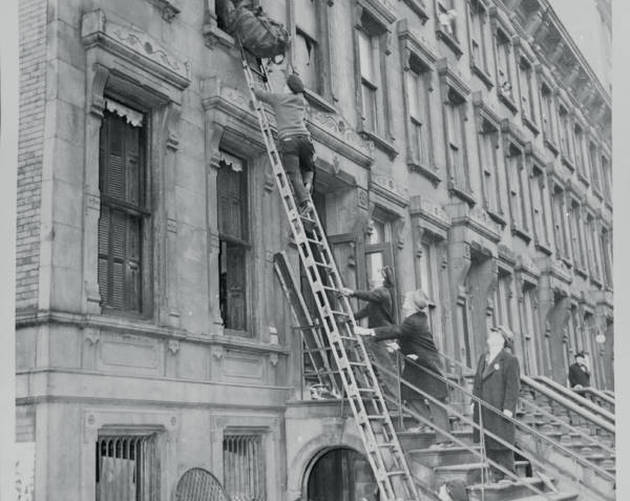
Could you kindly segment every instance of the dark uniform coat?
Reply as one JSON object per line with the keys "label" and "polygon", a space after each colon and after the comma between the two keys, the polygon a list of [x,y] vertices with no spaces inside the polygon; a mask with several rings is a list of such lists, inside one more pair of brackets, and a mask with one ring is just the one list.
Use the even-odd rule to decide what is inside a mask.
{"label": "dark uniform coat", "polygon": [[382,286],[370,291],[362,291],[358,290],[353,292],[352,296],[369,303],[355,314],[355,319],[359,320],[365,317],[368,317],[368,328],[372,328],[390,325],[394,323],[392,289]]}
{"label": "dark uniform coat", "polygon": [[[496,413],[486,408],[482,408],[483,427],[510,444],[514,444],[515,438],[515,426],[503,416],[503,409],[511,411],[514,417],[519,396],[520,386],[520,372],[518,359],[503,348],[491,363],[486,364],[486,354],[482,355],[479,360],[473,386],[473,394],[497,409],[501,414]],[[485,436],[485,445],[487,449],[508,449],[489,436]],[[479,424],[479,403],[474,404],[474,422]],[[473,433],[474,441],[479,443],[479,430],[475,428]]]}
{"label": "dark uniform coat", "polygon": [[[397,339],[399,343],[401,352],[405,355],[415,355],[419,358],[415,362],[405,361],[405,366],[401,377],[406,380],[412,385],[440,400],[444,400],[448,394],[448,388],[445,382],[416,366],[416,364],[442,376],[441,364],[436,346],[429,328],[426,314],[420,311],[407,317],[401,325],[393,325],[374,329],[377,340]],[[402,399],[408,401],[425,399],[421,395],[406,385],[402,385]]]}
{"label": "dark uniform coat", "polygon": [[572,388],[577,385],[581,385],[583,387],[590,387],[590,374],[587,368],[581,365],[576,362],[570,365],[569,370],[569,379],[570,387]]}

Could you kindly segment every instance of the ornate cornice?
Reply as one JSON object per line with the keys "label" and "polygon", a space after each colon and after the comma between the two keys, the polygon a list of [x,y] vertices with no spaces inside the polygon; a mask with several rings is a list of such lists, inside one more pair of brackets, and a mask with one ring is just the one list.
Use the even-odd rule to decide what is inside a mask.
{"label": "ornate cornice", "polygon": [[375,194],[396,205],[402,208],[406,208],[409,204],[409,194],[407,188],[396,183],[389,177],[385,176],[373,175],[370,184],[370,188]]}
{"label": "ornate cornice", "polygon": [[84,46],[88,49],[97,46],[139,67],[180,90],[187,88],[191,82],[191,67],[189,62],[181,60],[159,42],[152,38],[147,33],[132,26],[124,26],[107,20],[103,11],[99,9],[84,14],[82,20],[81,35]]}

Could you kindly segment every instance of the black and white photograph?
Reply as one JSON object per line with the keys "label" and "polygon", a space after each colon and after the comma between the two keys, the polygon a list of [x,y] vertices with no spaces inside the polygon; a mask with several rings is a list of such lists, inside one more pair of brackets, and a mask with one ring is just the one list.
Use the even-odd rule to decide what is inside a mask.
{"label": "black and white photograph", "polygon": [[14,35],[14,53],[0,52],[3,204],[7,275],[0,313],[2,344],[3,432],[0,501],[622,501],[630,496],[618,491],[616,387],[624,385],[615,333],[625,334],[616,319],[620,282],[627,282],[615,267],[629,256],[612,248],[628,221],[613,230],[613,194],[627,197],[629,184],[616,176],[629,156],[613,154],[613,11],[612,0],[10,0],[4,24]]}

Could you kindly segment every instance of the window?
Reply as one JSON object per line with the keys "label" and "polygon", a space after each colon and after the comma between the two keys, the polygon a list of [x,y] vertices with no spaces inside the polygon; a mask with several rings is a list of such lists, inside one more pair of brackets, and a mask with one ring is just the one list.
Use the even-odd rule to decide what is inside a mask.
{"label": "window", "polygon": [[584,344],[582,338],[582,326],[580,322],[580,317],[577,305],[573,304],[570,309],[570,318],[568,323],[569,331],[569,351],[572,356],[579,352],[584,350]]}
{"label": "window", "polygon": [[361,95],[362,99],[361,104],[362,116],[364,120],[364,130],[385,138],[386,133],[385,112],[385,90],[383,84],[383,76],[381,70],[384,61],[383,57],[384,51],[382,36],[385,29],[364,12],[361,21],[361,26],[358,30],[358,37]]}
{"label": "window", "polygon": [[320,59],[322,55],[320,46],[318,40],[320,32],[319,26],[318,3],[316,0],[298,0],[295,5],[296,19],[296,34],[294,44],[295,55],[294,60],[295,69],[302,79],[306,88],[311,90],[319,94],[323,93],[320,82],[322,67]]}
{"label": "window", "polygon": [[497,127],[487,119],[483,118],[479,137],[479,150],[481,166],[484,207],[495,214],[501,213],[499,187],[498,168],[498,157],[499,131]]}
{"label": "window", "polygon": [[513,295],[512,288],[512,274],[506,270],[500,268],[497,287],[495,290],[495,326],[499,325],[503,325],[508,327],[512,330],[514,326],[512,306]]}
{"label": "window", "polygon": [[580,175],[585,177],[586,175],[585,167],[584,148],[584,137],[582,129],[579,125],[575,125],[574,129],[575,149],[575,158],[577,170]]}
{"label": "window", "polygon": [[571,241],[573,253],[573,259],[579,269],[584,270],[585,266],[585,262],[584,249],[582,245],[582,231],[581,208],[578,202],[573,199],[571,203],[570,223]]}
{"label": "window", "polygon": [[557,142],[556,133],[556,117],[553,96],[551,89],[544,83],[541,83],[541,90],[542,112],[542,124],[544,139],[553,146],[555,152],[555,146]]}
{"label": "window", "polygon": [[531,63],[525,58],[521,58],[519,66],[521,100],[521,110],[525,118],[533,122],[536,122],[536,116],[534,83],[533,70]]}
{"label": "window", "polygon": [[[405,74],[409,113],[409,140],[412,157],[411,162],[418,165],[426,166],[430,166],[432,162],[430,122],[429,77],[429,69],[417,61]],[[409,59],[413,59],[412,55]]]}
{"label": "window", "polygon": [[611,178],[610,165],[608,160],[609,159],[602,155],[601,159],[602,177],[604,192],[605,199],[610,202],[611,200]]}
{"label": "window", "polygon": [[266,487],[265,456],[263,446],[263,437],[259,434],[225,434],[223,441],[223,458],[224,488],[233,501],[263,501],[267,500]]}
{"label": "window", "polygon": [[469,4],[470,36],[470,51],[473,69],[481,72],[486,75],[490,74],[488,60],[488,49],[487,30],[486,26],[487,20],[487,12],[485,7],[480,0],[471,0]]}
{"label": "window", "polygon": [[589,150],[588,154],[589,162],[589,166],[593,187],[597,191],[601,191],[600,168],[598,162],[598,157],[597,148],[595,144],[591,142],[589,145]]}
{"label": "window", "polygon": [[606,287],[611,288],[613,287],[612,278],[612,252],[611,241],[610,237],[609,232],[606,228],[602,228],[600,236],[600,245],[603,264],[604,272],[604,283]]}
{"label": "window", "polygon": [[437,328],[440,311],[440,260],[439,241],[430,236],[422,241],[422,253],[420,259],[420,287],[430,300],[429,309],[429,320],[431,330],[435,337],[439,348],[444,350],[445,344],[442,330]]}
{"label": "window", "polygon": [[587,256],[589,257],[589,270],[592,278],[600,279],[601,275],[600,263],[597,243],[597,233],[595,220],[592,214],[587,214],[586,221],[585,239]]}
{"label": "window", "polygon": [[566,232],[566,227],[565,196],[564,191],[558,186],[556,185],[552,199],[553,209],[554,237],[555,239],[556,253],[558,257],[568,259],[569,257],[569,250]]}
{"label": "window", "polygon": [[99,184],[101,203],[98,234],[98,281],[102,305],[104,309],[140,314],[148,314],[149,302],[148,252],[151,232],[151,213],[148,208],[147,177],[145,161],[145,136],[144,115],[118,103],[110,104],[118,113],[105,111],[100,132]]}
{"label": "window", "polygon": [[525,195],[523,179],[526,175],[522,150],[511,144],[509,147],[509,155],[507,159],[508,183],[509,196],[513,230],[521,234],[527,231],[528,227],[528,221],[525,200]]}
{"label": "window", "polygon": [[455,4],[455,0],[437,0],[437,12],[439,27],[440,30],[457,41],[458,39],[457,13]]}
{"label": "window", "polygon": [[570,122],[568,112],[566,108],[560,105],[559,112],[560,138],[560,146],[562,155],[567,159],[572,162],[573,158],[571,146],[570,141]]}
{"label": "window", "polygon": [[506,98],[510,101],[513,101],[513,92],[511,54],[511,47],[509,37],[500,29],[498,29],[496,37],[497,51],[497,79],[499,96]]}
{"label": "window", "polygon": [[523,334],[525,345],[524,350],[525,366],[525,370],[528,375],[539,375],[538,362],[538,350],[537,346],[540,338],[540,328],[536,296],[536,287],[531,284],[526,283],[523,288],[523,308],[524,312],[523,319]]}
{"label": "window", "polygon": [[160,458],[157,447],[157,434],[148,435],[113,435],[99,436],[95,447],[96,457],[96,501],[107,501],[111,499],[122,501],[149,501],[161,498],[160,487]]}
{"label": "window", "polygon": [[447,125],[448,142],[447,159],[450,169],[450,176],[454,187],[467,193],[470,193],[470,181],[466,155],[465,150],[465,128],[464,117],[466,102],[455,92],[451,89],[448,90],[448,101],[445,106]]}
{"label": "window", "polygon": [[225,328],[239,332],[244,332],[247,328],[247,272],[250,246],[249,242],[247,180],[247,175],[244,162],[240,159],[223,152],[217,177],[218,220],[220,245],[219,256],[219,295],[220,309]]}
{"label": "window", "polygon": [[532,169],[532,175],[530,179],[530,189],[532,200],[532,219],[533,223],[532,225],[536,242],[545,246],[549,246],[549,235],[547,219],[545,216],[545,207],[544,203],[546,190],[545,187],[545,175],[543,170],[535,164]]}

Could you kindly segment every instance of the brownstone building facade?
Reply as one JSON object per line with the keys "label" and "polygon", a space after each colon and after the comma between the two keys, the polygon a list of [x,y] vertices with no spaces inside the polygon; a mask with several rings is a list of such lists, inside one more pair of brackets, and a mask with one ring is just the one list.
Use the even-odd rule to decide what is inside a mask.
{"label": "brownstone building facade", "polygon": [[[273,269],[273,254],[286,250],[297,270],[297,258],[248,96],[235,42],[224,30],[214,0],[20,0],[20,115],[16,305],[18,440],[35,444],[35,499],[99,499],[108,488],[106,468],[138,467],[133,488],[157,499],[172,499],[181,474],[195,466],[213,472],[234,498],[291,500],[306,494],[317,496],[331,463],[355,472],[354,493],[370,489],[366,460],[346,451],[362,449],[353,424],[338,417],[337,404],[309,401],[302,387],[300,339]],[[384,264],[395,267],[398,292],[420,287],[431,297],[430,320],[440,350],[472,367],[482,351],[487,325],[506,324],[516,333],[515,351],[526,374],[545,374],[564,384],[573,353],[583,350],[590,354],[595,386],[614,390],[613,371],[611,147],[611,91],[594,72],[547,0],[260,0],[266,11],[289,26],[294,41],[283,66],[273,68],[271,79],[277,89],[288,66],[306,81],[310,124],[318,159],[314,199],[347,286],[365,288],[375,283]],[[610,31],[610,5],[597,1],[598,27]]]}

